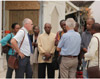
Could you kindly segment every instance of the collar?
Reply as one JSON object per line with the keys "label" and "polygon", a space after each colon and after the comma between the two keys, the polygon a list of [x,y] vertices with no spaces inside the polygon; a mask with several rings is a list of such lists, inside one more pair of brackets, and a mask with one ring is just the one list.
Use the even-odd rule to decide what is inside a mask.
{"label": "collar", "polygon": [[50,35],[51,35],[51,31],[50,34],[48,34],[45,32],[45,34],[49,36]]}
{"label": "collar", "polygon": [[96,33],[94,34],[92,35],[94,36],[100,36],[100,33]]}
{"label": "collar", "polygon": [[88,34],[91,34],[88,30],[84,31]]}
{"label": "collar", "polygon": [[28,33],[27,29],[23,26],[22,29],[26,32],[24,33]]}
{"label": "collar", "polygon": [[69,30],[66,32],[76,32],[73,30]]}

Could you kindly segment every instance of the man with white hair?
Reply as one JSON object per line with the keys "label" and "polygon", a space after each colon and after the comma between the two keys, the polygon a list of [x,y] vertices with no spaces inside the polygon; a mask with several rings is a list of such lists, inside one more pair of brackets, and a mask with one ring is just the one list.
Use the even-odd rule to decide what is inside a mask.
{"label": "man with white hair", "polygon": [[76,71],[78,63],[78,56],[80,51],[81,39],[80,34],[74,31],[74,30],[76,23],[73,18],[68,18],[66,21],[66,25],[67,33],[63,34],[63,36],[62,36],[60,41],[57,47],[57,49],[60,53],[61,57],[62,55],[60,66],[60,74],[61,78],[75,78],[76,76]]}
{"label": "man with white hair", "polygon": [[[32,50],[32,44],[29,37],[28,31],[32,30],[33,26],[33,23],[31,19],[27,18],[26,17],[23,21],[23,26],[14,37],[11,41],[11,42],[13,46],[13,47],[18,54],[19,56],[19,67],[20,68],[16,69],[16,72],[15,77],[18,78],[24,78],[24,73],[26,73],[26,78],[32,78],[32,71],[30,63],[30,55],[33,51]],[[23,40],[23,44],[22,42]],[[21,44],[21,48],[20,46]]]}

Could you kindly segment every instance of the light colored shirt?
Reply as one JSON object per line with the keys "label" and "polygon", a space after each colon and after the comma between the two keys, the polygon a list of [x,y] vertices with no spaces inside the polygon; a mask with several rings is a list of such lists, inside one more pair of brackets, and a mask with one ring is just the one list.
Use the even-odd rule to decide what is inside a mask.
{"label": "light colored shirt", "polygon": [[[30,56],[31,50],[30,50],[30,43],[29,43],[28,32],[27,29],[24,27],[21,28],[14,37],[14,38],[18,42],[18,48],[20,45],[23,39],[24,36],[24,33],[25,33],[25,37],[23,43],[20,49],[21,52],[26,56]],[[24,29],[22,30],[22,29]],[[24,30],[24,31],[23,31]]]}
{"label": "light colored shirt", "polygon": [[[33,63],[38,63],[38,47],[32,46],[34,51],[33,52],[30,57],[30,64],[33,65]],[[32,38],[31,41],[37,43],[37,39],[39,38],[35,39],[35,35],[34,34],[30,36]]]}
{"label": "light colored shirt", "polygon": [[58,45],[58,48],[62,48],[61,49],[60,55],[69,56],[69,55],[72,56],[78,56],[80,52],[81,40],[80,34],[79,33],[74,31],[75,30],[70,30],[66,33],[62,35],[64,36],[62,36],[60,41]]}
{"label": "light colored shirt", "polygon": [[[14,37],[13,33],[9,34],[8,34],[1,40],[0,41],[1,45],[4,46],[8,43],[11,45],[11,43],[10,42],[13,37]],[[8,55],[14,55],[15,51],[13,49],[13,52],[11,47],[8,52]],[[12,35],[12,36],[11,37],[11,35]]]}
{"label": "light colored shirt", "polygon": [[39,56],[38,59],[38,63],[51,63],[52,61],[53,54],[52,57],[48,60],[50,61],[45,61],[44,62],[43,57],[45,53],[49,53],[54,54],[55,50],[55,36],[57,36],[53,33],[50,33],[49,35],[46,33],[42,33],[44,34],[39,35],[37,42],[38,42]]}
{"label": "light colored shirt", "polygon": [[[98,65],[98,41],[96,37],[98,37],[99,38],[99,45],[100,45],[100,33],[97,33],[93,35],[92,39],[91,39],[90,44],[89,44],[87,53],[85,53],[85,59],[87,61],[90,60],[90,62],[89,62],[89,67],[96,66]],[[100,55],[100,51],[99,51],[99,55]],[[100,58],[99,58],[99,61],[100,61]],[[96,36],[95,38],[94,36]],[[100,47],[100,46],[99,47]],[[100,57],[100,56],[99,57]],[[100,62],[99,63],[100,63]]]}

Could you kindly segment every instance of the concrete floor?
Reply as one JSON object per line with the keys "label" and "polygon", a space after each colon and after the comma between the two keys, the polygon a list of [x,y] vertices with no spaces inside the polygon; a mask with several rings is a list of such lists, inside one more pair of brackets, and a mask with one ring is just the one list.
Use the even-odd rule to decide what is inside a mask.
{"label": "concrete floor", "polygon": [[[4,58],[4,71],[0,72],[0,79],[3,79],[1,78],[6,79],[5,77],[6,77],[7,66],[6,59],[6,55]],[[55,73],[55,78],[58,78],[58,70],[56,70]],[[12,77],[15,78],[15,72],[14,70],[13,75]]]}
{"label": "concrete floor", "polygon": [[[6,69],[2,72],[0,72],[0,79],[3,79],[1,78],[6,79],[5,76],[6,78]],[[58,70],[56,70],[55,73],[55,78],[58,78]],[[15,72],[14,70],[12,78],[14,79],[15,77]]]}

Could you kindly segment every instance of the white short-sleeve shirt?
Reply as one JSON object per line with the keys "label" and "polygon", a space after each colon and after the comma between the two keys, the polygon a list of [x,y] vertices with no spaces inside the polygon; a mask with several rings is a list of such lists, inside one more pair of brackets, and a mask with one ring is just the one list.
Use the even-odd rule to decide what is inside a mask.
{"label": "white short-sleeve shirt", "polygon": [[[14,37],[14,38],[18,43],[18,47],[19,47],[22,41],[24,36],[24,31],[25,33],[25,37],[22,45],[20,49],[21,52],[26,56],[30,56],[31,50],[30,49],[30,45],[28,36],[28,32],[26,28],[24,27],[22,27],[17,33]],[[23,30],[22,31],[22,29],[23,29]]]}

